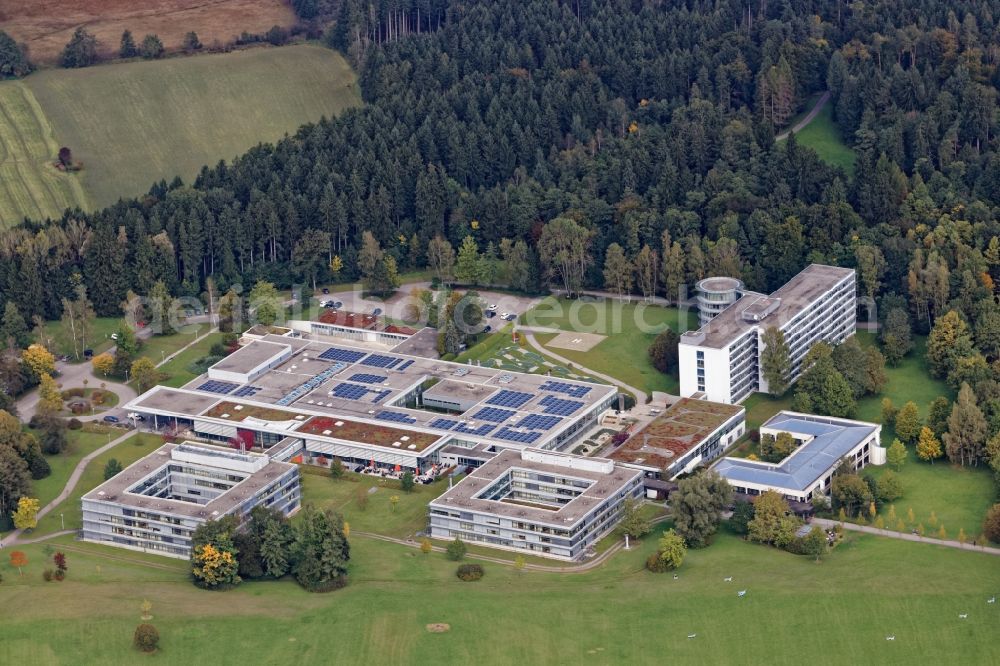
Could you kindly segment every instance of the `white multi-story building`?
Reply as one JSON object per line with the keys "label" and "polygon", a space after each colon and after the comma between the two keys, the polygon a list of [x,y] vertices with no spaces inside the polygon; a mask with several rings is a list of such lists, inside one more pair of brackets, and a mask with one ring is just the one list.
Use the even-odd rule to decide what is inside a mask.
{"label": "white multi-story building", "polygon": [[747,293],[696,331],[682,334],[679,345],[680,394],[685,397],[699,397],[718,402],[739,403],[755,391],[768,391],[768,385],[761,373],[760,359],[763,348],[762,336],[767,329],[775,327],[782,331],[790,351],[790,380],[794,383],[800,377],[802,360],[813,344],[820,341],[838,345],[853,334],[856,324],[856,282],[854,270],[812,263],[787,283],[769,296]]}
{"label": "white multi-story building", "polygon": [[128,467],[84,496],[82,500],[82,540],[180,558],[189,557],[193,532],[204,522],[232,515],[242,524],[253,507],[265,506],[289,516],[299,510],[301,494],[297,465],[275,460],[265,454],[245,453],[203,443],[185,442],[181,444],[166,444]]}
{"label": "white multi-story building", "polygon": [[564,560],[577,560],[585,557],[597,542],[618,524],[625,499],[641,497],[643,473],[603,458],[592,458],[528,448],[502,451],[429,504],[431,537],[442,539],[460,538],[464,541]]}

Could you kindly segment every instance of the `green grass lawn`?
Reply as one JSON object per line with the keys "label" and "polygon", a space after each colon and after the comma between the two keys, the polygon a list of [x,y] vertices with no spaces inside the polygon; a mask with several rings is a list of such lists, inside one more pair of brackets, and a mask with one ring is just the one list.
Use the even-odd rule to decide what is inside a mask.
{"label": "green grass lawn", "polygon": [[[90,334],[87,341],[87,347],[93,349],[95,354],[99,354],[111,348],[114,344],[110,336],[117,331],[123,320],[119,317],[98,317],[93,320]],[[69,355],[71,362],[86,362],[81,353],[80,359],[76,359],[73,353],[72,339],[69,331],[63,324],[61,320],[52,320],[45,323],[46,334],[52,338],[54,348],[52,353]]]}
{"label": "green grass lawn", "polygon": [[[935,379],[930,376],[926,360],[926,336],[914,336],[914,350],[897,366],[886,368],[887,382],[880,395],[864,398],[859,401],[856,416],[862,420],[881,422],[881,399],[888,396],[898,409],[908,401],[914,401],[920,412],[921,418],[925,418],[930,404],[937,397],[944,396],[951,400],[955,397],[954,392],[945,382]],[[875,336],[868,332],[857,332],[857,336],[862,345],[875,345]],[[887,439],[891,429],[885,428],[883,434],[883,442],[892,442],[891,436]]]}
{"label": "green grass lawn", "polygon": [[184,332],[176,332],[169,335],[157,336],[157,335],[144,339],[139,355],[141,357],[148,357],[156,363],[160,363],[168,356],[192,342],[207,331],[209,326],[207,323],[189,325],[184,328]]}
{"label": "green grass lawn", "polygon": [[[964,468],[949,463],[945,457],[932,464],[920,461],[915,455],[914,447],[909,446],[907,461],[898,473],[904,492],[903,496],[894,503],[897,520],[901,517],[907,524],[907,531],[922,523],[928,536],[934,536],[939,528],[944,525],[949,539],[956,539],[960,529],[964,530],[970,541],[981,533],[983,519],[988,509],[996,500],[997,488],[988,468]],[[880,511],[888,528],[895,529],[897,523],[888,519],[889,507],[885,506]],[[890,467],[872,467],[865,472],[880,478]],[[914,522],[910,523],[907,516],[910,508],[914,513]],[[936,514],[937,523],[932,526],[931,512]]]}
{"label": "green grass lawn", "polygon": [[44,506],[55,498],[61,492],[77,463],[85,456],[108,442],[107,432],[112,432],[112,438],[118,435],[122,431],[97,425],[89,427],[96,431],[91,433],[83,430],[68,431],[69,444],[67,450],[59,454],[46,456],[52,472],[49,476],[43,479],[33,481],[33,496],[39,499],[40,506]]}
{"label": "green grass lawn", "polygon": [[[85,469],[71,496],[58,505],[47,515],[41,519],[32,536],[38,536],[62,530],[59,514],[63,514],[66,529],[77,529],[81,527],[81,511],[80,500],[83,495],[103,482],[104,465],[112,458],[116,458],[124,467],[161,446],[163,442],[160,436],[147,433],[138,433],[92,460]],[[99,435],[97,439],[95,448],[107,443],[109,435]],[[66,478],[51,496],[55,497],[61,491]],[[112,440],[124,431],[118,430],[110,434]]]}
{"label": "green grass lawn", "polygon": [[855,156],[854,151],[845,143],[840,134],[840,130],[835,124],[832,117],[832,104],[828,103],[808,125],[795,135],[797,141],[800,145],[807,146],[816,151],[821,159],[834,166],[842,168],[849,176],[853,176]]}
{"label": "green grass lawn", "polygon": [[[331,594],[309,594],[290,581],[246,583],[228,592],[209,592],[192,587],[182,562],[60,539],[53,546],[66,548],[70,575],[64,583],[45,583],[40,574],[50,557],[40,544],[24,547],[30,561],[22,576],[1,559],[1,607],[19,609],[0,622],[0,662],[14,664],[134,664],[140,658],[129,645],[143,599],[149,599],[162,640],[156,663],[349,664],[533,664],[704,663],[789,664],[816,663],[992,663],[1000,609],[984,601],[1000,587],[1000,568],[991,556],[854,534],[821,564],[723,535],[708,549],[689,552],[678,578],[645,572],[641,565],[654,546],[655,533],[629,552],[619,552],[606,565],[585,574],[539,573],[485,563],[486,577],[477,583],[462,583],[454,576],[455,564],[437,553],[425,555],[403,546],[353,537],[349,586]],[[427,623],[449,623],[447,633],[428,633]]]}
{"label": "green grass lawn", "polygon": [[[55,69],[41,70],[22,81],[0,84],[0,148],[13,146],[0,154],[0,221],[9,226],[24,216],[57,216],[66,206],[97,207],[113,204],[119,197],[145,194],[154,182],[179,175],[190,184],[202,167],[241,154],[260,142],[272,142],[308,123],[361,104],[355,74],[340,53],[312,44],[275,48],[261,48],[195,57],[121,63],[75,70]],[[71,147],[75,158],[83,162],[83,171],[68,177],[46,165],[63,145]]]}
{"label": "green grass lawn", "polygon": [[[657,391],[677,393],[679,385],[677,376],[663,374],[654,368],[646,352],[658,332],[666,326],[683,333],[696,323],[696,316],[692,313],[655,305],[626,303],[611,299],[595,302],[575,301],[550,297],[520,318],[526,326],[557,328],[564,331],[592,332],[608,336],[591,350],[584,352],[551,347],[553,352],[587,368],[607,374],[646,392]],[[539,342],[547,343],[553,336],[538,335]]]}
{"label": "green grass lawn", "polygon": [[179,354],[171,360],[161,366],[159,370],[165,377],[161,384],[172,387],[179,387],[187,383],[196,377],[198,373],[193,372],[189,366],[208,355],[212,346],[222,341],[223,333],[216,331],[206,336],[205,338]]}
{"label": "green grass lawn", "polygon": [[[348,474],[340,480],[332,480],[326,470],[302,467],[303,492],[305,500],[320,506],[333,508],[344,515],[352,531],[363,531],[374,532],[400,538],[408,537],[427,526],[427,504],[447,489],[447,480],[442,480],[430,485],[417,484],[410,493],[400,491],[397,483],[376,477],[354,474]],[[368,496],[367,505],[362,509],[358,499],[359,492]],[[390,501],[391,496],[397,496],[399,500],[394,509]]]}

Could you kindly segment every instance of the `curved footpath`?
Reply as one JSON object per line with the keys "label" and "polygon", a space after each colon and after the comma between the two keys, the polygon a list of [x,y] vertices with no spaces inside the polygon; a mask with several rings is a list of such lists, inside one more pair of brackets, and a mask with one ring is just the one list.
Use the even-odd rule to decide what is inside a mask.
{"label": "curved footpath", "polygon": [[[61,493],[54,499],[39,510],[36,518],[40,519],[49,513],[62,502],[69,498],[75,488],[87,465],[95,458],[126,440],[133,435],[136,431],[128,430],[118,437],[110,441],[82,458],[75,467]],[[19,540],[23,530],[14,530],[0,542],[0,546],[34,543],[63,534],[72,532],[60,532],[50,535],[33,539]]]}

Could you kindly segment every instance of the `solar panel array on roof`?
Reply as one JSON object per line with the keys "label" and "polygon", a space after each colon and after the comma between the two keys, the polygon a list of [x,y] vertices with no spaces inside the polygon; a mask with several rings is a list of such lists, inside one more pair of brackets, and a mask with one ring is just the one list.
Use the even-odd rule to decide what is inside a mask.
{"label": "solar panel array on roof", "polygon": [[401,365],[397,368],[398,371],[402,371],[404,370],[414,363],[414,359],[410,359],[408,360],[407,360]]}
{"label": "solar panel array on roof", "polygon": [[562,418],[557,416],[546,416],[533,414],[525,417],[516,424],[516,427],[525,428],[536,430],[548,430],[562,422]]}
{"label": "solar panel array on roof", "polygon": [[416,419],[404,413],[385,410],[380,410],[375,416],[377,419],[399,423],[409,424],[416,423]]}
{"label": "solar panel array on roof", "polygon": [[330,391],[330,395],[335,397],[356,400],[360,400],[367,396],[370,390],[364,386],[353,384],[343,383],[339,383]]}
{"label": "solar panel array on roof", "polygon": [[401,358],[375,354],[371,354],[360,364],[368,366],[382,368],[392,368],[402,362]]}
{"label": "solar panel array on roof", "polygon": [[238,384],[213,380],[209,380],[200,385],[197,389],[202,391],[219,394],[228,394],[240,386]]}
{"label": "solar panel array on roof", "polygon": [[532,443],[540,437],[542,433],[538,432],[519,432],[505,426],[495,432],[494,437],[511,441],[528,444]]}
{"label": "solar panel array on roof", "polygon": [[345,362],[346,363],[355,363],[366,355],[366,352],[362,352],[358,351],[334,347],[330,347],[320,354],[318,358],[325,360]]}
{"label": "solar panel array on roof", "polygon": [[232,393],[232,397],[250,397],[262,390],[260,387],[250,385],[246,385],[241,387]]}
{"label": "solar panel array on roof", "polygon": [[387,389],[378,392],[372,400],[371,402],[375,403],[379,403],[386,397],[392,393],[392,390]]}
{"label": "solar panel array on roof", "polygon": [[456,427],[454,428],[453,432],[471,435],[474,436],[484,436],[493,430],[497,426],[490,424],[483,424],[476,428],[470,428],[467,424],[461,423]]}
{"label": "solar panel array on roof", "polygon": [[449,430],[460,424],[460,422],[455,420],[443,418],[438,418],[428,423],[429,427]]}
{"label": "solar panel array on roof", "polygon": [[502,407],[518,408],[532,399],[534,394],[503,389],[493,396],[486,400],[486,404],[496,405]]}
{"label": "solar panel array on roof", "polygon": [[544,383],[540,386],[540,390],[562,393],[574,398],[581,398],[587,394],[591,389],[590,387],[571,384],[564,382],[549,380]]}
{"label": "solar panel array on roof", "polygon": [[385,376],[363,373],[357,373],[348,378],[349,380],[368,384],[380,384],[387,380]]}
{"label": "solar panel array on roof", "polygon": [[516,415],[516,412],[509,410],[490,407],[486,407],[481,409],[473,415],[473,418],[489,421],[496,423],[500,423]]}
{"label": "solar panel array on roof", "polygon": [[561,416],[569,416],[579,409],[584,406],[584,403],[576,401],[556,398],[552,396],[546,396],[539,401],[539,405],[544,406],[544,414],[551,414]]}

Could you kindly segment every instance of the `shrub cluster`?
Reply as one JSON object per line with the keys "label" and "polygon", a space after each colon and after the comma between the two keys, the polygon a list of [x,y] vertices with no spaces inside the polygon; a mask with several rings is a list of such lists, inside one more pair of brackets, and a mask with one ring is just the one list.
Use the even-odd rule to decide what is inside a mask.
{"label": "shrub cluster", "polygon": [[482,566],[478,564],[462,564],[457,569],[456,574],[459,579],[466,582],[471,582],[480,580],[484,574],[484,570]]}

